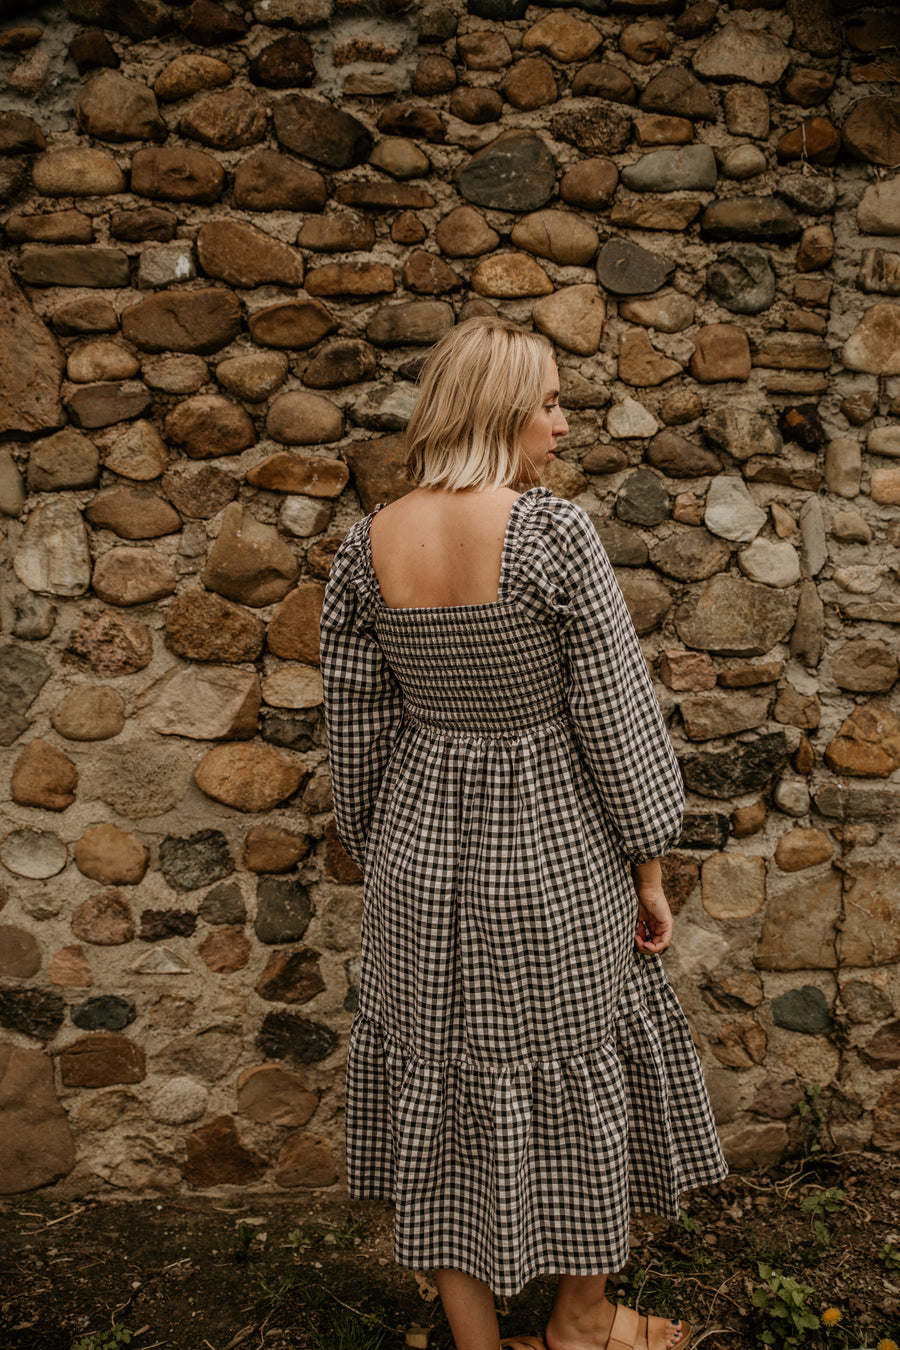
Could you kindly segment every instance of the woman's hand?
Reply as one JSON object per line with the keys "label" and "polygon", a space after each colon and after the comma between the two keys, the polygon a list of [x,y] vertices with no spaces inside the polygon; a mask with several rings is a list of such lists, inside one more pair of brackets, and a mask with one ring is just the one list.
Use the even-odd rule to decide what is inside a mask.
{"label": "woman's hand", "polygon": [[638,918],[635,936],[635,941],[639,951],[646,954],[659,954],[667,948],[673,936],[673,917],[662,887],[660,860],[654,860],[647,863],[632,866],[632,876],[638,900]]}

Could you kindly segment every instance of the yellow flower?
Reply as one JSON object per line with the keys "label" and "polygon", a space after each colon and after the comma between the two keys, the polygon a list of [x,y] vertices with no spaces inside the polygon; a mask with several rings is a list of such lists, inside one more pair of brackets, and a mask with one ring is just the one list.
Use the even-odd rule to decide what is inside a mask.
{"label": "yellow flower", "polygon": [[821,1315],[821,1321],[824,1327],[829,1328],[838,1325],[842,1319],[842,1310],[831,1307],[824,1310]]}
{"label": "yellow flower", "polygon": [[900,1350],[900,1348],[894,1340],[890,1338],[883,1338],[877,1342],[876,1350]]}

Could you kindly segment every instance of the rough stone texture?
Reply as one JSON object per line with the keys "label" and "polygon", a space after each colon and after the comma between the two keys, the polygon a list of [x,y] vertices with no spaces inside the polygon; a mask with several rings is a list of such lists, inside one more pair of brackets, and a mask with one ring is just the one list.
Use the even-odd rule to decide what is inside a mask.
{"label": "rough stone texture", "polygon": [[302,763],[287,758],[274,749],[266,746],[227,744],[210,751],[197,765],[194,776],[198,786],[207,796],[243,812],[260,812],[269,810],[292,795],[301,784],[306,769]]}
{"label": "rough stone texture", "polygon": [[297,578],[299,568],[292,552],[278,537],[274,529],[259,522],[239,504],[234,503],[225,508],[219,535],[202,572],[202,579],[207,588],[230,599],[255,607],[265,606],[282,598]]}
{"label": "rough stone texture", "polygon": [[75,1144],[66,1114],[56,1096],[52,1060],[40,1050],[21,1048],[7,1042],[0,1044],[0,1186],[0,1193],[12,1195],[37,1189],[67,1175],[75,1165]]}

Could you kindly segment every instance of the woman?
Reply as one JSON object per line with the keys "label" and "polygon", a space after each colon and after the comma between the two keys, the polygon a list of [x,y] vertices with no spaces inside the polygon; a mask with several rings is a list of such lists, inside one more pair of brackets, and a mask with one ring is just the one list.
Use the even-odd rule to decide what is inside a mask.
{"label": "woman", "polygon": [[512,1295],[537,1273],[559,1273],[559,1288],[546,1335],[547,1350],[651,1350],[688,1345],[687,1325],[614,1309],[604,1296],[605,1278],[627,1258],[629,1209],[677,1217],[680,1191],[721,1177],[725,1171],[690,1033],[658,961],[673,932],[658,858],[678,838],[683,804],[681,779],[630,619],[592,524],[580,508],[534,485],[519,496],[513,483],[536,484],[565,431],[551,346],[541,337],[493,316],[459,324],[427,359],[406,440],[413,491],[354,525],[334,560],[322,620],[322,662],[337,824],[346,849],[365,871],[360,1007],[351,1032],[347,1096],[348,1184],[354,1197],[389,1197],[395,1204],[395,1256],[400,1265],[434,1268],[457,1350],[498,1350],[494,1295]]}

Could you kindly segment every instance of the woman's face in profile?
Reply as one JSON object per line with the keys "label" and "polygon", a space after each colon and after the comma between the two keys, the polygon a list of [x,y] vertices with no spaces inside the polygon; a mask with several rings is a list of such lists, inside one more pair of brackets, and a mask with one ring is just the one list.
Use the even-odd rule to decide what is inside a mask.
{"label": "woman's face in profile", "polygon": [[555,456],[558,438],[567,434],[568,425],[559,405],[559,378],[556,364],[552,357],[548,357],[545,369],[542,401],[525,426],[521,435],[520,448],[524,462],[522,480],[536,483],[540,481],[545,469]]}

